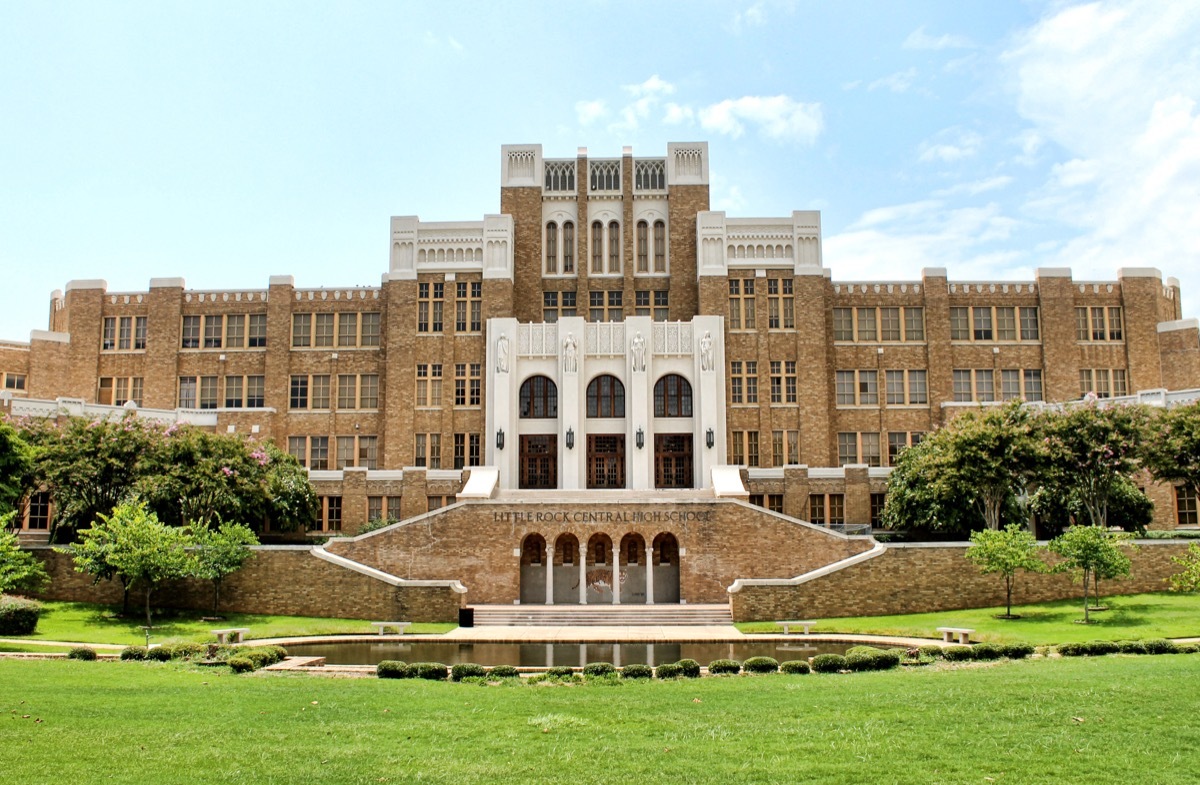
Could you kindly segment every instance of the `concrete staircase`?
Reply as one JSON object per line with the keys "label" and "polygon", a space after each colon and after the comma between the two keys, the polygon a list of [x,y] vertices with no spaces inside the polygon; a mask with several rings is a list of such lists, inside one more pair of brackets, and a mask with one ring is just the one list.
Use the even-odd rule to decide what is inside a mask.
{"label": "concrete staircase", "polygon": [[475,626],[710,626],[733,625],[729,605],[711,604],[680,605],[673,604],[645,605],[565,605],[474,605]]}

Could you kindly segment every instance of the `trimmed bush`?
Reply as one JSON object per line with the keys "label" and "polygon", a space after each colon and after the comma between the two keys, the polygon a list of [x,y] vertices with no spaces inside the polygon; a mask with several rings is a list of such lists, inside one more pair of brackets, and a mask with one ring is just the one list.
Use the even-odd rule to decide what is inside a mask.
{"label": "trimmed bush", "polygon": [[748,658],[742,665],[743,670],[748,673],[762,674],[767,673],[776,673],[779,669],[779,665],[778,661],[770,657],[761,656]]}
{"label": "trimmed bush", "polygon": [[595,663],[589,663],[584,666],[582,670],[583,675],[589,677],[607,677],[614,676],[617,672],[616,666],[610,663],[604,662],[599,662]]}
{"label": "trimmed bush", "polygon": [[31,634],[35,631],[42,608],[40,603],[25,598],[6,595],[0,595],[0,636],[21,636]]}
{"label": "trimmed bush", "polygon": [[974,657],[972,647],[963,645],[955,645],[943,648],[942,656],[946,660],[952,662],[960,662],[972,660]]}
{"label": "trimmed bush", "polygon": [[187,642],[175,643],[161,647],[169,650],[173,659],[194,659],[203,656],[206,652],[206,646],[197,643]]}
{"label": "trimmed bush", "polygon": [[256,669],[268,666],[277,662],[274,653],[260,648],[252,648],[237,655],[250,660],[255,664]]}
{"label": "trimmed bush", "polygon": [[1055,650],[1060,656],[1069,657],[1084,656],[1087,652],[1085,644],[1076,642],[1068,642],[1056,646]]}
{"label": "trimmed bush", "polygon": [[935,645],[923,645],[918,648],[918,652],[921,657],[926,657],[935,659],[939,659],[943,657],[943,650],[941,646]]}
{"label": "trimmed bush", "polygon": [[256,669],[255,663],[249,658],[239,656],[229,657],[227,663],[233,673],[242,673],[251,672]]}
{"label": "trimmed bush", "polygon": [[811,667],[807,661],[797,660],[781,662],[779,668],[780,672],[784,674],[797,675],[803,675],[811,673]]}
{"label": "trimmed bush", "polygon": [[1140,655],[1146,654],[1145,642],[1138,640],[1125,640],[1116,642],[1118,653]]}
{"label": "trimmed bush", "polygon": [[897,650],[892,649],[890,650],[880,650],[874,656],[876,670],[887,670],[899,667],[902,656],[901,652]]}
{"label": "trimmed bush", "polygon": [[415,668],[417,678],[429,680],[445,680],[449,674],[449,669],[446,665],[439,663],[426,662],[424,663],[416,663],[411,667]]}
{"label": "trimmed bush", "polygon": [[661,680],[678,678],[683,675],[683,669],[676,663],[665,663],[656,667],[655,674],[656,678]]}
{"label": "trimmed bush", "polygon": [[1179,649],[1177,645],[1172,641],[1164,639],[1151,639],[1144,641],[1144,643],[1147,654],[1163,654],[1178,653]]}
{"label": "trimmed bush", "polygon": [[488,672],[488,677],[492,679],[497,679],[520,678],[520,671],[514,666],[508,665],[501,665],[491,668]]}
{"label": "trimmed bush", "polygon": [[450,679],[455,682],[460,682],[467,678],[482,678],[487,675],[487,671],[485,667],[481,665],[473,663],[459,663],[451,667],[450,672]]}
{"label": "trimmed bush", "polygon": [[575,673],[574,668],[569,666],[555,666],[547,669],[545,675],[553,679],[569,679],[574,677]]}
{"label": "trimmed bush", "polygon": [[147,659],[148,652],[145,646],[128,646],[120,652],[120,660],[142,661]]}
{"label": "trimmed bush", "polygon": [[1026,643],[1011,643],[1000,646],[1004,657],[1011,659],[1023,659],[1029,657],[1034,653],[1035,649],[1033,645]]}
{"label": "trimmed bush", "polygon": [[415,668],[402,661],[384,660],[377,664],[376,670],[377,677],[383,679],[407,679],[415,677]]}
{"label": "trimmed bush", "polygon": [[1000,645],[993,643],[978,643],[973,648],[974,659],[979,660],[997,660],[1004,656],[1003,650]]}
{"label": "trimmed bush", "polygon": [[710,675],[731,675],[738,674],[742,669],[742,664],[736,660],[726,659],[718,659],[709,663],[708,670]]}
{"label": "trimmed bush", "polygon": [[681,667],[683,676],[689,678],[699,678],[701,674],[701,666],[695,659],[682,659],[676,663]]}
{"label": "trimmed bush", "polygon": [[1089,641],[1085,644],[1085,653],[1091,656],[1100,656],[1117,653],[1119,649],[1115,642],[1106,640]]}
{"label": "trimmed bush", "polygon": [[859,651],[848,653],[845,658],[847,669],[853,671],[864,671],[885,670],[900,666],[900,655],[898,651],[872,649],[865,647],[859,647]]}
{"label": "trimmed bush", "polygon": [[621,678],[626,679],[649,679],[654,677],[654,670],[651,666],[643,664],[633,664],[622,667],[621,671]]}
{"label": "trimmed bush", "polygon": [[857,645],[848,649],[845,656],[848,657],[855,654],[872,654],[881,650],[876,647],[867,645]]}
{"label": "trimmed bush", "polygon": [[173,653],[170,646],[159,645],[153,648],[148,649],[146,659],[154,661],[163,662],[170,661],[173,657]]}
{"label": "trimmed bush", "polygon": [[836,654],[819,654],[812,658],[811,663],[811,671],[818,673],[836,673],[847,669],[847,662],[846,657]]}
{"label": "trimmed bush", "polygon": [[87,661],[93,661],[97,659],[97,654],[95,650],[90,647],[85,646],[73,647],[68,653],[67,658],[69,659]]}

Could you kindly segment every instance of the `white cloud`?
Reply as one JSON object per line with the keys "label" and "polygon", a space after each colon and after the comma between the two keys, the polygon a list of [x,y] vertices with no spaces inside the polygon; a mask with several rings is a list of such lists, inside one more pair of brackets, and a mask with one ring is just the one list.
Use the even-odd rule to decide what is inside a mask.
{"label": "white cloud", "polygon": [[983,139],[978,133],[955,128],[950,128],[940,132],[932,138],[921,143],[919,150],[919,161],[924,162],[931,162],[954,163],[974,156],[979,152]]}
{"label": "white cloud", "polygon": [[732,29],[734,33],[741,33],[744,28],[761,27],[766,23],[766,10],[763,2],[756,2],[744,11],[735,12],[731,25]]}
{"label": "white cloud", "polygon": [[743,194],[739,186],[731,186],[719,194],[713,203],[713,209],[735,213],[744,210],[747,204],[747,200]]}
{"label": "white cloud", "polygon": [[879,79],[869,84],[867,89],[871,91],[878,89],[887,89],[896,93],[904,93],[911,87],[917,75],[917,70],[914,66],[902,71],[896,72],[885,77]]}
{"label": "white cloud", "polygon": [[608,113],[607,104],[602,100],[599,99],[590,101],[580,101],[575,104],[575,109],[578,121],[582,126],[587,126],[598,120],[604,118]]}
{"label": "white cloud", "polygon": [[909,34],[901,46],[906,49],[919,50],[965,49],[974,47],[973,41],[964,36],[945,34],[938,36],[932,36],[925,32],[925,27],[921,26]]}
{"label": "white cloud", "polygon": [[941,197],[957,195],[965,195],[972,196],[987,192],[1004,188],[1013,182],[1013,177],[1005,175],[1000,175],[992,177],[959,184],[936,191],[934,195]]}
{"label": "white cloud", "polygon": [[674,85],[661,79],[656,73],[642,83],[631,85],[625,85],[621,88],[636,97],[651,96],[657,97],[674,93],[675,89]]}
{"label": "white cloud", "polygon": [[670,125],[685,124],[690,124],[694,119],[694,111],[689,107],[673,103],[667,103],[665,106],[665,114],[663,120],[664,124]]}
{"label": "white cloud", "polygon": [[823,116],[820,104],[799,102],[786,95],[772,96],[746,96],[735,99],[728,99],[699,109],[697,113],[702,129],[738,138],[744,133],[748,124],[756,126],[763,135],[776,140],[791,140],[809,144],[814,143],[823,128]]}

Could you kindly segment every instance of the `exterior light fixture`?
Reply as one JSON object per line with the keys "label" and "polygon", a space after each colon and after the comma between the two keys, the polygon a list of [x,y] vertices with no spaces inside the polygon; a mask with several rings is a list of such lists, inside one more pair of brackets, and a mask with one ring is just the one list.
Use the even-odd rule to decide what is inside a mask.
{"label": "exterior light fixture", "polygon": [[496,431],[496,448],[499,450],[504,450],[505,438],[504,430],[501,428]]}
{"label": "exterior light fixture", "polygon": [[575,442],[575,436],[573,428],[568,428],[565,436],[566,442],[566,446],[568,450],[573,449]]}
{"label": "exterior light fixture", "polygon": [[705,438],[706,442],[706,446],[710,449],[714,447],[715,443],[715,435],[714,431],[711,427],[707,429]]}
{"label": "exterior light fixture", "polygon": [[645,443],[645,437],[643,429],[640,427],[636,430],[635,439],[636,446],[639,450],[643,448]]}

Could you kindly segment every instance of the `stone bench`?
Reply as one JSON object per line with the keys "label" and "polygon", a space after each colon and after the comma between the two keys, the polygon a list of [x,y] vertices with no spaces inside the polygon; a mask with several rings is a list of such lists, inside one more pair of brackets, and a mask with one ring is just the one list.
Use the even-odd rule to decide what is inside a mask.
{"label": "stone bench", "polygon": [[790,627],[802,627],[805,635],[810,634],[810,629],[818,622],[814,621],[777,621],[776,624],[783,628],[783,634],[790,634]]}
{"label": "stone bench", "polygon": [[383,636],[388,628],[394,628],[397,634],[404,635],[405,629],[412,623],[408,622],[373,622],[371,623],[377,630],[378,635]]}
{"label": "stone bench", "polygon": [[970,628],[938,627],[937,631],[942,633],[943,642],[948,643],[952,643],[957,636],[958,643],[964,645],[969,644],[969,637],[975,630]]}
{"label": "stone bench", "polygon": [[218,644],[222,645],[227,643],[230,636],[232,636],[232,642],[238,644],[242,643],[245,634],[249,632],[249,628],[231,628],[225,629],[211,630],[216,637]]}

